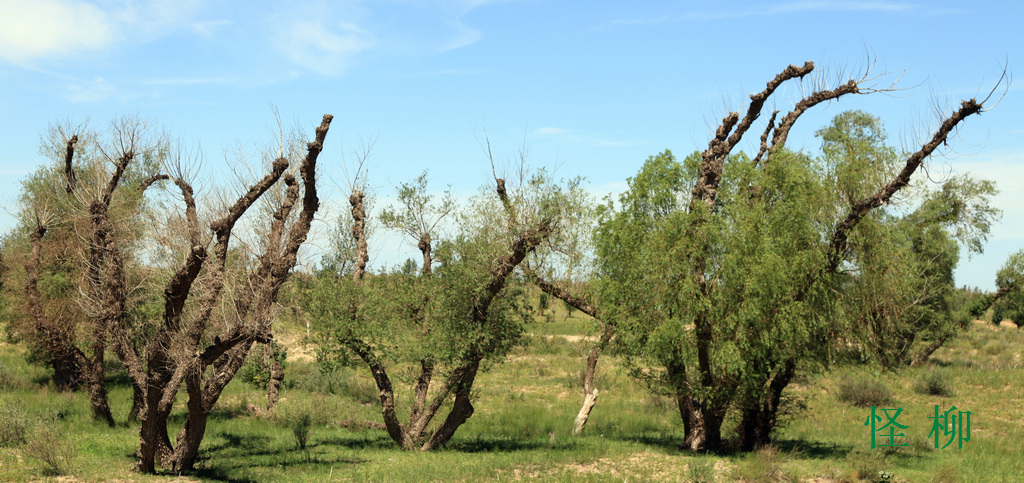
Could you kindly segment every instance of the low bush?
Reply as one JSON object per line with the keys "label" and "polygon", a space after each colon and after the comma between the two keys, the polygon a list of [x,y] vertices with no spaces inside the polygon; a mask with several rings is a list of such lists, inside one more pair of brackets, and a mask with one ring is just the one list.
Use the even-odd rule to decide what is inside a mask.
{"label": "low bush", "polygon": [[379,401],[379,391],[371,378],[361,378],[355,373],[363,367],[354,368],[339,366],[329,368],[316,364],[293,364],[288,367],[290,371],[285,380],[285,388],[295,388],[314,393],[327,395],[346,396],[361,404],[373,404]]}
{"label": "low bush", "polygon": [[77,447],[68,437],[64,430],[63,426],[55,421],[39,422],[24,449],[25,455],[39,460],[46,464],[45,473],[54,476],[68,475],[72,472],[73,461],[77,456]]}
{"label": "low bush", "polygon": [[305,450],[308,442],[308,438],[311,426],[312,426],[312,416],[307,412],[303,412],[295,417],[290,424],[293,436],[298,449]]}
{"label": "low bush", "polygon": [[731,476],[738,481],[763,482],[774,482],[792,481],[796,480],[786,473],[782,467],[785,457],[776,447],[770,445],[759,449],[745,459]]}
{"label": "low bush", "polygon": [[15,446],[23,444],[27,441],[30,425],[30,421],[25,411],[19,404],[0,399],[0,447],[4,447]]}
{"label": "low bush", "polygon": [[947,370],[940,368],[935,368],[923,373],[922,373],[915,383],[914,390],[920,394],[948,397],[953,395],[953,384],[951,381],[951,375]]}
{"label": "low bush", "polygon": [[893,475],[886,470],[888,463],[884,457],[879,453],[875,453],[858,450],[853,450],[847,456],[847,461],[852,468],[854,476],[859,479],[871,482],[886,481],[891,481]]}
{"label": "low bush", "polygon": [[872,406],[880,407],[889,404],[893,402],[893,396],[890,390],[881,382],[876,379],[866,376],[855,376],[845,378],[840,380],[837,386],[838,392],[836,396],[838,400],[863,407]]}

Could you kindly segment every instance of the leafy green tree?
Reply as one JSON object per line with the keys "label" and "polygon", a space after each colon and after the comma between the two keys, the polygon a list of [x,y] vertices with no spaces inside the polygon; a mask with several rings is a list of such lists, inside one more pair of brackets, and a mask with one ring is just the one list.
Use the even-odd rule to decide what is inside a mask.
{"label": "leafy green tree", "polygon": [[852,258],[858,245],[872,239],[877,208],[890,204],[928,157],[964,118],[982,111],[982,101],[966,100],[916,152],[896,158],[889,149],[877,149],[880,130],[855,113],[837,121],[842,133],[824,162],[783,148],[789,132],[802,113],[820,103],[849,94],[873,92],[862,84],[868,77],[809,93],[780,119],[773,113],[761,138],[760,149],[754,157],[730,153],[759,116],[766,101],[780,85],[811,73],[814,64],[791,66],[771,80],[764,91],[753,95],[746,114],[731,113],[723,119],[707,149],[678,162],[667,152],[649,159],[618,202],[603,209],[596,239],[601,308],[619,326],[618,339],[635,374],[657,391],[675,396],[683,419],[686,448],[714,450],[721,448],[724,416],[733,406],[740,412],[739,441],[744,449],[767,443],[777,420],[782,394],[801,362],[824,359],[844,328],[832,322],[838,308],[836,295],[854,278]]}
{"label": "leafy green tree", "polygon": [[[496,178],[496,198],[484,192],[459,211],[452,235],[441,239],[432,232],[442,218],[455,212],[454,202],[446,195],[436,205],[427,191],[426,176],[399,187],[400,208],[387,208],[381,218],[385,225],[401,230],[416,242],[425,259],[418,277],[397,273],[372,275],[353,272],[352,277],[320,277],[306,304],[306,310],[317,322],[327,354],[342,361],[356,359],[368,367],[380,392],[382,416],[390,437],[405,450],[434,450],[445,444],[474,412],[472,393],[478,372],[489,362],[500,362],[520,341],[530,310],[521,277],[514,274],[529,253],[560,229],[561,212],[567,192],[579,189],[576,182],[563,189],[541,172],[508,189],[504,179]],[[403,424],[397,413],[395,381],[412,384],[412,401],[408,419]],[[355,221],[365,216],[361,204],[362,192],[357,190],[350,197]],[[431,423],[450,399],[452,405],[439,425]],[[360,230],[353,230],[357,244],[366,243]],[[403,381],[395,375],[409,372],[416,376]]]}
{"label": "leafy green tree", "polygon": [[885,367],[919,364],[951,338],[962,332],[971,318],[969,307],[959,302],[952,274],[960,258],[960,246],[966,247],[970,253],[979,253],[993,220],[1000,215],[989,203],[996,190],[991,182],[974,180],[966,176],[957,176],[943,183],[939,189],[924,193],[917,207],[907,215],[899,216],[893,212],[879,212],[864,223],[862,233],[870,233],[870,237],[851,239],[851,259],[848,268],[856,273],[845,287],[842,310],[850,317],[851,328],[866,354]]}
{"label": "leafy green tree", "polygon": [[969,308],[969,312],[973,317],[980,318],[991,308],[993,309],[992,321],[997,324],[1006,319],[1010,319],[1019,327],[1024,324],[1024,271],[1024,250],[1012,253],[996,275],[997,291],[993,294],[984,295],[973,302]]}

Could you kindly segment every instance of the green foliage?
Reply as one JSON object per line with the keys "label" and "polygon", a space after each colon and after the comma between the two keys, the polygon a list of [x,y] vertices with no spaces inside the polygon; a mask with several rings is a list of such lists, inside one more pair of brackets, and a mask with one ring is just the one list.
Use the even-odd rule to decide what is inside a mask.
{"label": "green foliage", "polygon": [[[50,324],[62,333],[70,335],[69,342],[84,347],[85,343],[77,341],[82,331],[79,326],[87,322],[96,302],[85,296],[89,233],[93,230],[90,205],[107,186],[111,179],[113,161],[126,149],[132,151],[132,161],[121,175],[118,187],[111,195],[109,213],[115,238],[123,259],[129,287],[145,287],[128,298],[129,325],[133,343],[145,336],[153,319],[137,318],[136,302],[152,294],[146,282],[151,277],[150,266],[142,268],[141,258],[152,263],[155,252],[141,240],[152,228],[150,221],[158,207],[144,196],[138,188],[141,182],[159,171],[171,154],[170,143],[163,133],[137,118],[128,116],[112,122],[108,131],[102,134],[86,125],[54,124],[41,138],[39,153],[51,161],[38,167],[22,179],[15,214],[17,225],[0,240],[0,248],[13,270],[3,270],[0,297],[6,331],[11,341],[23,342],[29,347],[24,356],[35,363],[53,365],[51,349],[28,312],[24,289],[26,280],[23,268],[30,256],[29,235],[40,224],[48,229],[42,240],[38,286],[42,308]],[[75,193],[68,193],[64,162],[69,138],[77,134],[73,163],[76,183]]]}
{"label": "green foliage", "polygon": [[358,377],[356,373],[356,368],[339,365],[335,363],[325,361],[312,365],[294,366],[290,368],[289,375],[284,382],[285,387],[298,389],[316,394],[340,396],[348,398],[361,404],[372,404],[379,401],[379,393],[371,379]]}
{"label": "green foliage", "polygon": [[261,389],[267,389],[271,375],[271,367],[274,360],[278,361],[284,366],[287,355],[287,349],[276,341],[271,341],[270,344],[260,344],[251,349],[249,354],[236,376],[242,381]]}
{"label": "green foliage", "polygon": [[71,474],[74,461],[78,454],[77,446],[71,439],[63,425],[57,424],[53,421],[37,423],[32,436],[24,448],[24,453],[31,458],[38,459],[46,465],[45,473],[54,476],[61,476]]}
{"label": "green foliage", "polygon": [[[683,210],[684,187],[691,186],[699,156],[694,153],[681,164],[668,152],[649,159],[620,200],[620,210],[604,209],[596,237],[602,294],[609,311],[622,328],[618,339],[635,365],[633,373],[658,390],[676,394],[686,390],[701,398],[715,399],[732,392],[736,384],[752,391],[765,385],[763,378],[772,375],[786,358],[803,358],[826,348],[817,342],[824,337],[828,299],[815,297],[820,289],[812,287],[812,296],[800,301],[791,298],[823,260],[820,228],[822,217],[812,210],[822,205],[823,192],[810,157],[784,152],[761,170],[752,170],[750,160],[741,154],[727,159],[725,170],[733,175],[724,180],[719,192],[720,203],[709,214],[702,205],[691,211]],[[687,385],[671,367],[697,367],[697,315],[710,322],[710,370],[733,383],[704,385],[694,375]],[[698,260],[709,260],[706,268],[707,290],[702,290],[695,281]],[[756,185],[756,196],[749,188]]]}
{"label": "green foliage", "polygon": [[10,401],[5,397],[0,400],[0,447],[18,446],[27,442],[27,438],[31,424],[29,416],[21,405],[16,401]]}
{"label": "green foliage", "polygon": [[[1006,293],[1000,298],[992,303],[993,295],[987,300],[991,304],[993,311],[992,323],[998,323],[1006,319],[1011,320],[1019,326],[1024,325],[1024,249],[1010,255],[1005,263],[996,274],[996,284],[998,289]],[[980,311],[980,305],[975,311]]]}
{"label": "green foliage", "polygon": [[538,303],[538,310],[542,312],[542,313],[550,307],[550,295],[545,292],[541,292],[539,296]]}
{"label": "green foliage", "polygon": [[841,401],[862,407],[874,406],[879,407],[890,405],[893,401],[893,395],[883,382],[875,378],[864,375],[852,375],[854,376],[844,378],[838,382],[836,398]]}
{"label": "green foliage", "polygon": [[932,368],[925,372],[922,372],[914,386],[915,391],[921,394],[949,397],[954,395],[954,386],[952,380],[952,374],[947,370],[943,368]]}
{"label": "green foliage", "polygon": [[291,424],[292,434],[296,443],[297,448],[301,450],[305,450],[307,445],[310,429],[312,425],[312,417],[308,412],[304,412],[295,417]]}

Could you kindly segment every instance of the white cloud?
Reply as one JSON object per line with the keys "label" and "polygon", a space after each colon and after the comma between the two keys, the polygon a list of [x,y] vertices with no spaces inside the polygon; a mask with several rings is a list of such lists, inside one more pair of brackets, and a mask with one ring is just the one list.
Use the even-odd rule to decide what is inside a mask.
{"label": "white cloud", "polygon": [[299,20],[293,22],[284,29],[278,32],[276,46],[283,55],[295,63],[321,73],[331,75],[336,74],[348,66],[354,56],[371,45],[364,32],[354,25],[345,23],[340,23],[329,26],[310,20]]}
{"label": "white cloud", "polygon": [[657,17],[642,19],[620,19],[612,21],[611,25],[648,25],[669,22],[714,20],[764,16],[815,11],[844,11],[867,12],[919,12],[931,15],[949,15],[957,12],[950,9],[930,9],[914,4],[871,1],[852,1],[814,0],[790,2],[766,7],[758,7],[741,10],[709,12],[693,12],[673,17],[664,15]]}
{"label": "white cloud", "polygon": [[146,42],[163,36],[174,30],[191,25],[196,31],[209,30],[220,23],[216,22],[190,23],[190,19],[203,5],[202,0],[181,0],[173,2],[158,0],[132,0],[93,3],[77,0],[0,0],[0,59],[20,65],[27,65],[42,59],[59,58],[107,48],[126,42]]}
{"label": "white cloud", "polygon": [[69,55],[76,52],[100,49],[110,45],[114,39],[112,22],[108,15],[94,5],[72,0],[39,0],[31,2],[20,0],[0,0],[0,45],[0,58],[16,64],[24,64],[39,58]]}

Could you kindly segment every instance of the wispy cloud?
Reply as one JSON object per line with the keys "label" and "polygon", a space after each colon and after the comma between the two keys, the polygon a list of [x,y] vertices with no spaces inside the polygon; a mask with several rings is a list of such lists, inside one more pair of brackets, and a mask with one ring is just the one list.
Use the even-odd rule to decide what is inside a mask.
{"label": "wispy cloud", "polygon": [[280,53],[293,62],[322,74],[329,75],[337,74],[347,67],[355,55],[368,48],[371,44],[365,33],[357,26],[347,23],[326,24],[312,20],[296,20],[277,33],[276,47]]}
{"label": "wispy cloud", "polygon": [[445,52],[468,46],[477,43],[482,37],[482,32],[477,29],[471,28],[459,21],[447,22],[451,26],[455,33],[453,37],[441,46],[439,53]]}
{"label": "wispy cloud", "polygon": [[218,28],[231,24],[232,22],[228,20],[216,20],[212,21],[208,21],[194,22],[192,25],[192,30],[201,35],[207,37],[212,35]]}
{"label": "wispy cloud", "polygon": [[70,102],[95,102],[105,100],[117,94],[118,90],[112,84],[102,77],[96,77],[89,82],[83,83],[73,83],[68,86],[65,96]]}
{"label": "wispy cloud", "polygon": [[675,22],[716,20],[749,17],[771,16],[784,14],[823,11],[873,12],[887,13],[911,12],[935,15],[948,15],[958,12],[949,8],[935,9],[914,4],[871,1],[840,1],[818,0],[816,1],[803,1],[783,3],[783,4],[726,11],[691,12],[682,15],[632,19],[618,19],[609,23],[613,25],[646,25]]}
{"label": "wispy cloud", "polygon": [[542,127],[534,130],[533,133],[535,135],[549,135],[564,134],[568,132],[567,130],[561,128],[553,127]]}
{"label": "wispy cloud", "polygon": [[215,77],[217,78],[177,78],[155,79],[144,80],[140,81],[140,85],[159,86],[178,86],[201,85],[209,85],[232,84],[239,80],[235,78]]}

